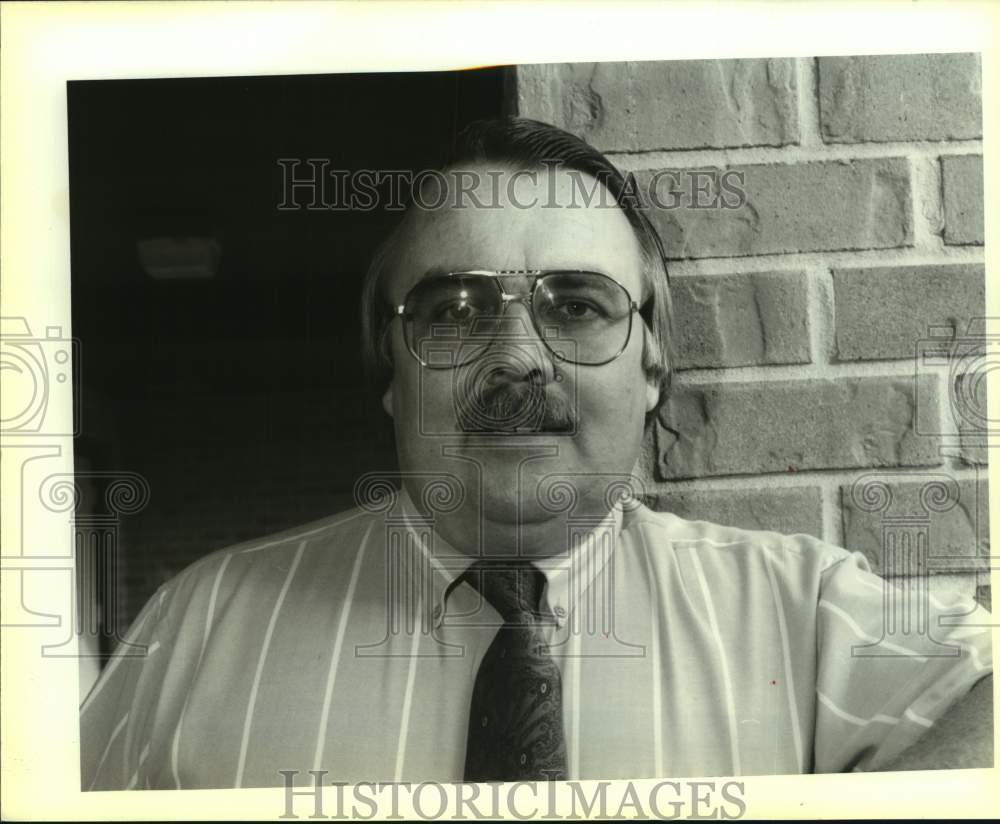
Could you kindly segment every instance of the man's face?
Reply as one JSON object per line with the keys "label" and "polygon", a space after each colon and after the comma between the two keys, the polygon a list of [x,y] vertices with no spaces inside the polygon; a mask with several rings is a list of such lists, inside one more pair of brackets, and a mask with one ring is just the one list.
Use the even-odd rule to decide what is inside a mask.
{"label": "man's face", "polygon": [[[527,300],[509,305],[502,335],[479,361],[450,370],[422,366],[407,349],[401,318],[391,325],[393,376],[383,404],[394,419],[400,470],[425,476],[443,472],[460,478],[467,502],[441,526],[451,543],[475,540],[497,543],[497,551],[512,551],[515,540],[524,551],[541,553],[567,515],[604,515],[604,492],[611,478],[632,473],[641,445],[645,414],[658,400],[656,385],[647,380],[642,368],[643,324],[636,312],[625,351],[610,363],[594,366],[565,363],[554,356],[536,335]],[[620,283],[640,306],[644,298],[641,248],[625,216],[606,193],[586,207],[568,172],[544,170],[529,175],[473,169],[478,181],[474,194],[480,204],[501,203],[501,208],[481,208],[472,197],[463,197],[456,207],[414,212],[400,240],[394,268],[388,275],[386,294],[398,306],[418,281],[450,272],[477,270],[581,270],[604,273]],[[528,396],[544,401],[540,430],[527,435],[513,426],[469,426],[468,410],[490,398],[515,417]],[[553,505],[551,484],[557,475],[575,488],[580,500],[571,514]],[[505,291],[528,294],[530,277],[503,278]],[[588,190],[595,183],[584,176]]]}

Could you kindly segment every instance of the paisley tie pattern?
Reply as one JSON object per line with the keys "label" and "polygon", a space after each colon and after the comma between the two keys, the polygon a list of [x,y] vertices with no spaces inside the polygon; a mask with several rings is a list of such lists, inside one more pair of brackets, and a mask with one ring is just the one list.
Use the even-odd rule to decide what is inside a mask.
{"label": "paisley tie pattern", "polygon": [[481,661],[471,701],[464,776],[466,781],[566,780],[566,751],[563,731],[561,677],[557,664],[548,653],[543,631],[544,621],[538,610],[544,579],[543,574],[529,562],[521,560],[484,560],[476,563],[465,572],[463,579],[480,592],[502,616],[504,622]]}

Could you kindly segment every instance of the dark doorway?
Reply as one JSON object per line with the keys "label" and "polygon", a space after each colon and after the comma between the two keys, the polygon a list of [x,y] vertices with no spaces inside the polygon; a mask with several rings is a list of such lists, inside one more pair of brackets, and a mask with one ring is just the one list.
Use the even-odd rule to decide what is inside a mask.
{"label": "dark doorway", "polygon": [[457,72],[71,82],[68,87],[73,333],[80,343],[81,416],[76,451],[87,471],[139,473],[149,483],[150,499],[143,509],[120,520],[115,591],[100,595],[120,606],[119,626],[126,626],[158,585],[211,550],[328,515],[352,505],[352,484],[365,471],[395,466],[390,422],[363,382],[359,353],[361,280],[373,249],[399,215],[385,210],[279,210],[285,174],[278,159],[329,159],[330,169],[418,169],[436,166],[460,127],[472,120],[504,113],[507,69]]}

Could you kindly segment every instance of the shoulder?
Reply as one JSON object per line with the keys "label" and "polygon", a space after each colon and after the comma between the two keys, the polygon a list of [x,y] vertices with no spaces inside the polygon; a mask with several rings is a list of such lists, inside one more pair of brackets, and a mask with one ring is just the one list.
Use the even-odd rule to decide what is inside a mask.
{"label": "shoulder", "polygon": [[216,550],[193,562],[164,584],[156,594],[161,611],[185,612],[196,606],[214,606],[223,602],[238,590],[243,597],[262,595],[283,586],[294,570],[302,570],[301,577],[338,579],[348,571],[358,548],[363,543],[377,520],[372,513],[356,507],[330,516]]}
{"label": "shoulder", "polygon": [[857,555],[809,534],[786,534],[773,531],[748,529],[701,520],[689,520],[665,511],[654,511],[643,504],[625,515],[622,528],[624,535],[635,539],[646,548],[654,560],[684,551],[715,562],[741,565],[758,564],[765,558],[778,568],[785,567],[807,568],[818,575]]}

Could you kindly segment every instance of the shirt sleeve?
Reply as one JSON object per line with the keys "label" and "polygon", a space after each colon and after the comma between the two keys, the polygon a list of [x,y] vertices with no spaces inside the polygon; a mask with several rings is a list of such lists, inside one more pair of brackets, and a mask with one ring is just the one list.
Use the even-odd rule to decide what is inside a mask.
{"label": "shirt sleeve", "polygon": [[144,606],[81,706],[80,714],[81,756],[81,790],[121,790],[135,788],[143,754],[135,752],[136,731],[146,725],[155,697],[156,685],[163,682],[161,668],[166,658],[160,642],[161,620],[167,589],[164,585]]}
{"label": "shirt sleeve", "polygon": [[814,746],[814,771],[820,773],[881,769],[909,747],[978,681],[992,672],[991,614],[971,599],[930,594],[926,575],[893,582],[873,573],[864,555],[854,551],[834,564],[822,573],[817,614],[817,695]]}

